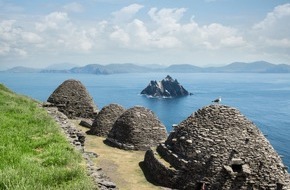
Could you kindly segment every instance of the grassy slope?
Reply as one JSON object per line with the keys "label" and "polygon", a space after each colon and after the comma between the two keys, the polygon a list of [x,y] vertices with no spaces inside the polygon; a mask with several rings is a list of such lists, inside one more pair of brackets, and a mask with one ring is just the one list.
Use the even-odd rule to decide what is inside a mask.
{"label": "grassy slope", "polygon": [[67,142],[56,123],[50,118],[44,110],[38,107],[36,102],[26,97],[20,96],[12,92],[0,83],[0,132],[1,136],[0,141],[0,189],[11,189],[15,190],[22,189],[72,189],[93,189],[93,185],[92,181],[86,174],[84,163],[80,154],[75,151]]}

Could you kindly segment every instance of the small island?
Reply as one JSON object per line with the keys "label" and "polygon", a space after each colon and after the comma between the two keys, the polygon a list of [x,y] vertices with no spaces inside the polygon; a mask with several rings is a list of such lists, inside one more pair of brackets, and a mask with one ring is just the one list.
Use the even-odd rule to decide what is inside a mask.
{"label": "small island", "polygon": [[192,93],[190,93],[181,85],[179,83],[176,79],[174,80],[171,76],[167,75],[166,78],[159,82],[152,80],[145,89],[141,91],[141,95],[142,94],[152,97],[163,98],[187,96],[188,95],[192,95]]}

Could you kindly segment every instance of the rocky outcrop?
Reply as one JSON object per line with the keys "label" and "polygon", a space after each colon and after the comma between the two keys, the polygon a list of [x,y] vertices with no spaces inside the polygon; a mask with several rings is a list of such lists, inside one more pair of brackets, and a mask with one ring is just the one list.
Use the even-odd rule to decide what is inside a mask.
{"label": "rocky outcrop", "polygon": [[148,150],[150,147],[155,146],[166,139],[167,135],[166,128],[155,115],[152,111],[146,108],[139,106],[134,107],[127,110],[117,119],[108,135],[108,136],[105,142],[110,145],[123,149],[128,150]]}
{"label": "rocky outcrop", "polygon": [[121,105],[115,104],[110,104],[107,106],[103,107],[99,113],[96,117],[93,123],[91,129],[86,133],[88,134],[105,137],[107,137],[108,134],[111,129],[112,129],[113,125],[118,118],[125,112],[125,107],[124,109]]}
{"label": "rocky outcrop", "polygon": [[76,80],[71,79],[63,82],[49,97],[47,101],[53,105],[50,106],[54,106],[58,108],[58,110],[65,114],[68,118],[72,119],[77,118],[94,118],[97,112],[97,107],[94,103],[92,98],[89,94],[85,87],[81,82]]}
{"label": "rocky outcrop", "polygon": [[149,84],[149,85],[140,93],[148,96],[157,97],[177,97],[191,95],[188,91],[184,89],[182,85],[180,85],[178,81],[175,78],[175,80],[171,77],[168,74],[167,77],[161,81],[157,82],[152,80]]}
{"label": "rocky outcrop", "polygon": [[[222,105],[210,105],[199,110],[175,127],[174,131],[171,132],[165,143],[161,143],[157,149],[159,156],[152,153],[152,150],[147,151],[144,162],[152,176],[159,184],[168,187],[180,189],[198,189],[219,190],[242,189],[272,189],[283,190],[290,189],[289,180],[289,175],[279,156],[258,128],[235,108]],[[158,160],[160,156],[167,162],[167,166]]]}

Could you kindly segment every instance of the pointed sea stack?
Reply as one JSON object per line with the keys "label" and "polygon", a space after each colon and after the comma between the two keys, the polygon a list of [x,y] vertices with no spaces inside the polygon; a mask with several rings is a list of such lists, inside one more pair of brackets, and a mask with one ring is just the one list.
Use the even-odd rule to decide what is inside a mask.
{"label": "pointed sea stack", "polygon": [[[237,189],[268,189],[283,190],[290,189],[289,182],[289,175],[286,168],[283,164],[281,159],[268,141],[256,126],[238,111],[237,109],[222,105],[210,105],[199,110],[175,127],[174,131],[171,132],[165,143],[158,146],[156,150],[147,150],[144,162],[150,173],[157,183],[170,188],[185,189],[230,190]],[[162,159],[155,155],[160,154]]]}
{"label": "pointed sea stack", "polygon": [[153,146],[157,146],[159,143],[164,142],[167,136],[166,128],[155,115],[152,111],[146,108],[139,106],[134,107],[127,110],[117,119],[108,135],[107,140],[106,138],[105,143],[118,148],[128,150],[147,150]]}
{"label": "pointed sea stack", "polygon": [[190,93],[186,90],[179,83],[176,79],[174,80],[171,76],[167,75],[166,78],[161,81],[157,82],[152,80],[149,84],[149,85],[140,93],[148,96],[157,97],[177,97],[190,95]]}
{"label": "pointed sea stack", "polygon": [[94,103],[92,98],[89,94],[84,85],[79,81],[72,79],[63,82],[50,96],[47,101],[51,103],[52,105],[57,107],[59,111],[63,112],[67,117],[71,119],[78,118],[94,118],[97,112],[97,107]]}
{"label": "pointed sea stack", "polygon": [[109,104],[101,109],[101,110],[96,117],[93,123],[91,128],[87,133],[89,134],[103,137],[107,137],[108,134],[111,129],[112,129],[113,125],[118,118],[127,110],[120,105],[116,104]]}

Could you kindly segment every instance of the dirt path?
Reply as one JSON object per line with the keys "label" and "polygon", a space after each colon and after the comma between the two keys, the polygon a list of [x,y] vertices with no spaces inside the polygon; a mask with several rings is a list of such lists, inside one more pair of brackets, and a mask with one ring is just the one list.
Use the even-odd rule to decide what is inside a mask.
{"label": "dirt path", "polygon": [[[102,168],[103,172],[115,183],[120,190],[155,190],[153,189],[159,190],[164,188],[156,186],[151,183],[147,181],[141,168],[145,153],[144,151],[126,151],[111,147],[103,143],[104,138],[99,137],[91,135],[86,135],[85,147],[85,151],[97,153],[99,157],[93,160],[98,167]],[[89,129],[77,125],[80,121],[74,121],[78,129],[85,132]]]}

